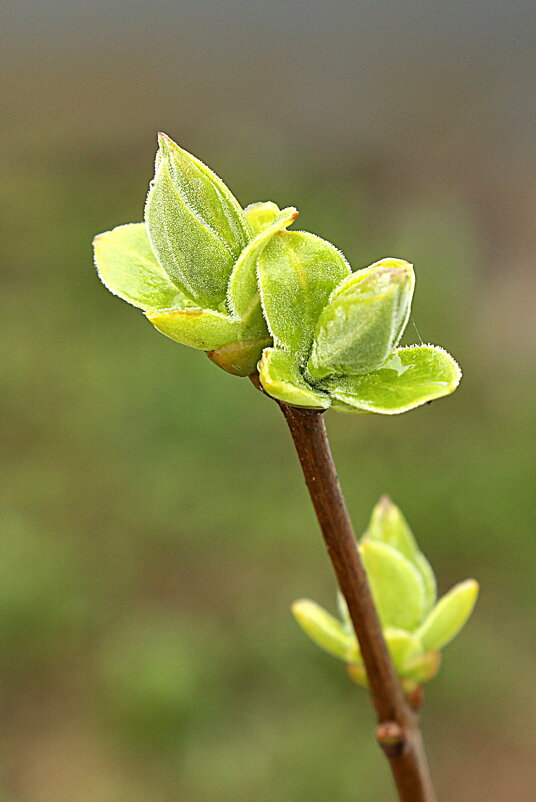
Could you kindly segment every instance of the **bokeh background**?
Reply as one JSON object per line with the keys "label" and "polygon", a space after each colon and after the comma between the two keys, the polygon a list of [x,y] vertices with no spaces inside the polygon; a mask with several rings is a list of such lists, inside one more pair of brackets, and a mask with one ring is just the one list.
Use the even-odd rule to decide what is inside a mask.
{"label": "bokeh background", "polygon": [[428,688],[423,723],[434,774],[443,800],[523,802],[536,797],[534,592],[535,278],[536,7],[530,2],[440,0],[296,2],[142,2],[24,0],[4,6],[2,23],[1,206],[3,461],[0,514],[0,799],[4,802],[382,802],[395,799],[382,756],[372,741],[373,716],[365,693],[349,684],[342,666],[307,642],[288,609],[295,597],[310,596],[334,608],[334,583],[285,427],[276,407],[244,381],[220,372],[207,358],[161,337],[136,311],[107,293],[96,279],[89,244],[94,233],[141,218],[159,129],[212,165],[243,203],[269,199],[301,209],[300,225],[338,244],[356,269],[389,254],[415,262],[418,282],[409,340],[441,343],[459,358],[466,375],[455,396],[394,419],[327,414],[333,447],[357,531],[363,531],[374,502],[386,491],[401,506],[439,575],[441,591],[472,574],[482,582],[481,598],[469,627],[446,652],[441,674]]}

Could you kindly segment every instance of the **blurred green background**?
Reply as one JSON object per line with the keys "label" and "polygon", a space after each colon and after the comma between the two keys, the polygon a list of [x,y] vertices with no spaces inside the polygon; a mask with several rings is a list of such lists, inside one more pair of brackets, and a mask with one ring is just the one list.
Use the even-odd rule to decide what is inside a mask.
{"label": "blurred green background", "polygon": [[395,799],[383,758],[372,741],[374,720],[366,694],[347,681],[343,665],[318,651],[299,631],[288,610],[295,597],[310,596],[334,608],[334,582],[283,421],[275,405],[204,358],[161,337],[136,311],[104,291],[92,268],[90,242],[94,233],[141,218],[158,131],[162,129],[217,170],[243,203],[269,199],[301,209],[300,225],[338,244],[355,269],[390,254],[415,263],[418,284],[407,340],[441,343],[458,358],[466,374],[455,396],[396,418],[327,416],[333,447],[357,532],[363,531],[377,497],[388,492],[401,507],[446,590],[454,581],[475,575],[483,584],[479,604],[467,629],[445,653],[441,674],[428,688],[423,724],[441,800],[523,802],[536,796],[534,637],[535,322],[531,310],[534,293],[536,78],[534,4],[498,2],[307,3],[207,2],[22,2],[6,7],[3,24],[1,141],[3,380],[0,584],[0,799],[4,802],[385,802]]}

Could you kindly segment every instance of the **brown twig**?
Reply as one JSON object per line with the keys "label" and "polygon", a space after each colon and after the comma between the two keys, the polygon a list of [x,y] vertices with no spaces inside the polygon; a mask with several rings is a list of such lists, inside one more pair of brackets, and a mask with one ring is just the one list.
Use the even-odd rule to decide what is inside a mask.
{"label": "brown twig", "polygon": [[[401,802],[436,802],[419,728],[417,714],[408,703],[398,680],[382,634],[381,626],[361,559],[331,453],[322,413],[290,406],[278,402],[288,424],[314,508],[341,591],[345,599],[360,647],[367,674],[372,699],[378,719],[376,738],[388,759]],[[258,378],[254,375],[251,380],[259,388]]]}

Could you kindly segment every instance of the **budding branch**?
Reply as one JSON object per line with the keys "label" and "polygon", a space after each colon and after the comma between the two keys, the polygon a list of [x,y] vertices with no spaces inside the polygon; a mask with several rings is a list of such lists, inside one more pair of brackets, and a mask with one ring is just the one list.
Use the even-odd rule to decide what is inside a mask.
{"label": "budding branch", "polygon": [[[346,601],[366,670],[372,700],[378,719],[376,738],[388,759],[401,802],[436,802],[418,722],[418,715],[406,698],[399,682],[383,636],[380,622],[339,482],[328,440],[322,412],[294,407],[278,402],[287,422],[297,452],[308,489],[340,589]],[[250,377],[255,386],[261,389],[258,376]]]}

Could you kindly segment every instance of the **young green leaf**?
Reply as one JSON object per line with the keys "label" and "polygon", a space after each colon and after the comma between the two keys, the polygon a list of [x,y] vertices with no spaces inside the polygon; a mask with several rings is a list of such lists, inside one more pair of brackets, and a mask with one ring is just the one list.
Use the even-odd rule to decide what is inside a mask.
{"label": "young green leaf", "polygon": [[119,226],[96,236],[93,241],[95,261],[100,279],[111,292],[131,304],[143,310],[161,308],[180,307],[191,305],[192,301],[186,297],[170,279],[167,274],[160,266],[152,250],[144,222]]}
{"label": "young green leaf", "polygon": [[275,234],[289,226],[298,217],[298,211],[293,207],[288,207],[276,215],[268,226],[252,240],[248,244],[243,250],[235,265],[229,281],[228,294],[228,305],[232,313],[250,325],[267,332],[261,306],[256,271],[258,258],[270,240]]}
{"label": "young green leaf", "polygon": [[399,341],[408,320],[414,288],[414,275],[412,266],[403,260],[385,259],[348,277],[334,290],[329,302],[322,311],[316,326],[311,357],[308,363],[308,371],[314,378],[322,378],[334,374],[363,374],[379,368],[385,361]]}
{"label": "young green leaf", "polygon": [[272,237],[257,260],[258,277],[264,314],[275,344],[303,360],[308,357],[317,320],[333,289],[351,272],[348,264],[340,252],[325,240],[305,232],[281,232]]}
{"label": "young green leaf", "polygon": [[311,388],[303,378],[299,369],[299,364],[296,357],[289,353],[275,348],[265,348],[258,368],[261,384],[267,393],[278,400],[290,405],[307,408],[326,409],[330,406],[330,400],[328,396]]}
{"label": "young green leaf", "polygon": [[156,158],[155,175],[163,163],[167,164],[174,186],[185,203],[204,224],[222,239],[236,260],[251,237],[253,232],[245,214],[240,205],[223,181],[215,173],[196,157],[181,148],[167,135],[160,133],[158,137],[159,149]]}
{"label": "young green leaf", "polygon": [[369,580],[373,597],[383,626],[403,629],[409,631],[415,630],[422,621],[425,605],[425,593],[422,579],[419,573],[409,560],[392,547],[380,542],[367,541],[360,544],[359,548]]}
{"label": "young green leaf", "polygon": [[215,311],[197,308],[185,308],[187,309],[150,310],[145,313],[150,322],[162,333],[179,343],[201,350],[210,351],[228,343],[234,342],[240,338],[243,328],[240,321]]}
{"label": "young green leaf", "polygon": [[477,599],[479,586],[475,580],[470,579],[456,585],[443,597],[439,601],[422,625],[415,634],[420,640],[425,650],[438,650],[442,648],[456,636],[463,627],[471,614]]}
{"label": "young green leaf", "polygon": [[447,395],[453,392],[458,385],[461,377],[461,371],[454,359],[440,347],[424,345],[396,349],[379,370],[359,376],[332,377],[326,380],[319,385],[340,401],[363,410],[383,414],[398,414],[419,406],[427,402]]}
{"label": "young green leaf", "polygon": [[313,601],[306,599],[301,599],[293,603],[292,608],[293,614],[303,631],[320,647],[340,660],[347,661],[350,657],[357,658],[356,643],[355,637],[346,632],[341,622]]}

